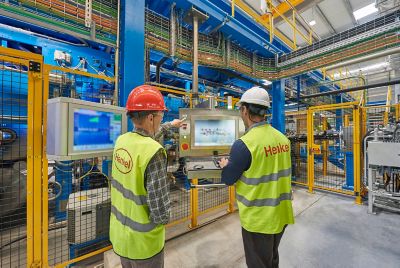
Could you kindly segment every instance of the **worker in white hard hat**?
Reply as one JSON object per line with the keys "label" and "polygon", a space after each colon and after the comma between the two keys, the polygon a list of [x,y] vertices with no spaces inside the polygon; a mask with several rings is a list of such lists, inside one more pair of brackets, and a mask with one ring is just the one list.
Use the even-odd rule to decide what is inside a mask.
{"label": "worker in white hard hat", "polygon": [[219,162],[222,172],[222,181],[228,185],[236,184],[236,196],[242,229],[242,235],[247,266],[251,268],[256,267],[279,267],[279,260],[278,247],[286,226],[294,223],[294,219],[292,206],[290,141],[280,132],[267,123],[265,119],[266,112],[270,107],[270,101],[268,93],[261,87],[253,87],[244,93],[239,103],[240,107],[240,113],[246,128],[245,134],[232,145],[229,160],[225,158]]}

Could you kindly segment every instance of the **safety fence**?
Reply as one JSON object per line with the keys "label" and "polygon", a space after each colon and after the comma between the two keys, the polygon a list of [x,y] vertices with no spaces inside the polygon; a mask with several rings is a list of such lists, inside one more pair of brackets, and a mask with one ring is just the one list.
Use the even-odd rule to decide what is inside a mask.
{"label": "safety fence", "polygon": [[[1,117],[0,138],[0,267],[43,266],[64,267],[103,252],[111,248],[108,238],[108,229],[110,208],[109,191],[111,160],[105,156],[67,161],[49,161],[46,156],[47,118],[47,100],[61,96],[99,103],[115,104],[114,78],[101,75],[91,74],[77,70],[45,65],[41,56],[0,47]],[[306,186],[311,191],[318,189],[355,196],[357,203],[361,203],[360,156],[361,139],[371,127],[400,118],[400,106],[369,107],[359,108],[357,102],[310,107],[307,111],[286,113],[286,132],[292,143],[293,183]],[[168,157],[168,179],[170,183],[171,221],[168,225],[167,232],[173,228],[178,233],[186,232],[204,223],[204,217],[215,212],[228,213],[234,211],[235,192],[233,187],[205,188],[192,186],[219,183],[218,179],[196,179],[191,181],[187,179],[184,160],[180,158],[176,144],[177,132],[173,130],[163,138]],[[192,107],[192,94],[181,89],[158,86],[168,105],[174,108],[166,115],[167,121],[177,118],[179,107]],[[227,107],[229,101],[223,98],[216,98],[219,107]],[[375,119],[377,115],[381,116],[379,121]],[[233,106],[237,99],[231,100]],[[210,98],[203,94],[201,98]]]}
{"label": "safety fence", "polygon": [[30,70],[30,60],[41,62],[41,57],[36,55],[31,58],[27,58],[25,53],[3,53],[4,49],[0,47],[0,87],[1,91],[0,100],[1,113],[0,122],[0,243],[0,267],[22,267],[27,265],[27,249],[32,250],[33,242],[32,223],[27,225],[27,219],[32,219],[28,216],[33,212],[32,194],[28,196],[28,192],[32,193],[34,187],[32,183],[34,155],[40,154],[37,148],[33,148],[33,132],[34,121],[26,115],[33,112],[34,106],[33,100],[35,99],[33,92],[41,89]]}
{"label": "safety fence", "polygon": [[[43,249],[45,255],[43,260],[44,266],[64,266],[71,262],[75,259],[105,248],[110,245],[108,237],[110,210],[110,195],[109,190],[110,182],[111,160],[106,157],[95,157],[87,159],[81,159],[70,161],[44,160],[48,167],[47,179],[48,196],[43,196],[43,212],[46,216],[41,224],[47,238],[43,238],[47,243]],[[59,97],[64,97],[83,100],[91,102],[107,104],[114,104],[114,78],[100,75],[90,74],[76,70],[45,65],[43,79],[44,91],[47,95],[45,101]],[[44,105],[44,114],[47,114],[46,105]],[[47,116],[44,120],[46,123]],[[42,175],[46,178],[46,174]]]}
{"label": "safety fence", "polygon": [[308,112],[309,126],[308,132],[309,168],[309,179],[312,183],[311,188],[315,188],[325,190],[356,196],[359,203],[360,172],[360,111],[355,102],[348,104],[344,104],[325,106],[319,106],[310,108]]}
{"label": "safety fence", "polygon": [[291,150],[292,172],[292,183],[308,186],[307,167],[308,169],[307,161],[307,111],[305,110],[303,111],[289,112],[285,114],[286,136],[290,139],[291,143]]}
{"label": "safety fence", "polygon": [[290,112],[286,114],[286,133],[292,144],[292,177],[293,183],[308,187],[310,192],[317,189],[338,193],[355,196],[357,203],[361,203],[360,190],[360,159],[361,155],[360,148],[360,141],[361,137],[360,130],[361,126],[360,117],[360,109],[357,102],[350,103],[336,104],[309,107],[306,111]]}
{"label": "safety fence", "polygon": [[[98,103],[115,104],[114,78],[102,75],[92,74],[75,69],[44,65],[42,56],[0,47],[0,88],[1,92],[0,165],[1,174],[0,187],[0,267],[62,267],[82,261],[90,257],[111,249],[108,235],[110,208],[110,195],[109,190],[111,166],[111,160],[107,157],[97,157],[66,161],[48,160],[46,155],[47,123],[54,124],[58,122],[47,122],[47,100],[59,97],[73,98]],[[166,232],[174,227],[174,234],[186,232],[204,223],[204,216],[211,215],[216,211],[226,213],[234,211],[234,193],[232,187],[201,189],[192,188],[184,169],[184,163],[178,156],[177,145],[169,142],[176,139],[177,131],[171,131],[163,138],[168,155],[168,173],[170,185],[170,197],[172,206],[171,219]],[[161,88],[167,103],[174,102],[175,108],[191,106],[191,94],[184,91]],[[227,107],[228,99],[216,98],[219,107]],[[173,111],[165,117],[169,120],[177,117],[177,111]],[[202,184],[212,183],[213,180],[199,180],[191,182]],[[232,99],[233,105],[238,99]],[[199,98],[209,98],[204,95]]]}

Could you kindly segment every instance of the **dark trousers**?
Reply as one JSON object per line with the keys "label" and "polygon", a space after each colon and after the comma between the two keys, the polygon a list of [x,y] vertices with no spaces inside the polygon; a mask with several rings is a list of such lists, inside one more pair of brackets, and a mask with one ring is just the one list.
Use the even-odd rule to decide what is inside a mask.
{"label": "dark trousers", "polygon": [[285,229],[279,234],[269,234],[255,233],[249,232],[242,228],[242,235],[245,253],[246,263],[249,268],[279,268],[279,257],[278,248]]}
{"label": "dark trousers", "polygon": [[161,252],[152,257],[148,259],[140,260],[134,260],[122,257],[120,257],[121,259],[121,264],[123,268],[163,268],[164,266],[164,248]]}

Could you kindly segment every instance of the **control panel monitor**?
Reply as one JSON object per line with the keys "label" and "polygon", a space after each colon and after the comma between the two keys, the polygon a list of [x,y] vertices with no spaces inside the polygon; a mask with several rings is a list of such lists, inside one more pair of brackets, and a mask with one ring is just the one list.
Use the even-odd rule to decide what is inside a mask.
{"label": "control panel monitor", "polygon": [[179,135],[180,149],[180,156],[207,156],[228,154],[232,145],[244,132],[245,128],[237,110],[201,109],[180,109],[180,119],[187,115],[187,120],[185,120],[183,125],[180,129]]}
{"label": "control panel monitor", "polygon": [[63,160],[70,160],[91,157],[112,155],[113,150],[117,137],[126,132],[127,126],[127,121],[124,108],[74,99],[61,97],[62,98],[50,99],[48,102],[48,139],[47,154],[50,159]]}
{"label": "control panel monitor", "polygon": [[201,119],[194,119],[194,147],[209,146],[231,146],[236,139],[236,119],[207,119],[209,120]]}

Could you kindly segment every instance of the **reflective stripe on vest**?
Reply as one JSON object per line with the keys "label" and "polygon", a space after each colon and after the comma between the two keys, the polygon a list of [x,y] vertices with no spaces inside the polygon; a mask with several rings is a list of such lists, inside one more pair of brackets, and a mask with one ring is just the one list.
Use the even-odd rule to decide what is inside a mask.
{"label": "reflective stripe on vest", "polygon": [[265,175],[259,178],[247,178],[244,176],[241,177],[241,181],[246,184],[249,185],[257,185],[262,183],[266,183],[272,181],[277,181],[279,178],[284,177],[291,175],[291,168],[290,168],[279,171],[278,173],[274,173],[267,175]]}
{"label": "reflective stripe on vest", "polygon": [[236,199],[245,205],[245,206],[250,207],[256,207],[269,206],[274,207],[279,205],[281,201],[287,200],[291,200],[292,195],[290,194],[292,193],[283,193],[277,198],[268,198],[262,199],[248,200],[244,197],[238,194],[237,193]]}
{"label": "reflective stripe on vest", "polygon": [[111,179],[111,185],[118,191],[126,198],[134,202],[138,205],[146,205],[147,203],[147,197],[144,195],[136,195],[130,190],[125,188],[122,184],[117,181],[113,179]]}
{"label": "reflective stripe on vest", "polygon": [[160,144],[151,138],[135,133],[130,132],[122,135],[118,138],[114,149],[112,170],[111,191],[110,240],[116,253],[121,256],[131,259],[146,259],[155,255],[161,251],[164,246],[165,240],[165,229],[164,225],[156,224],[150,221],[150,215],[147,203],[147,191],[145,187],[145,172],[149,162],[159,150],[165,151]]}
{"label": "reflective stripe on vest", "polygon": [[291,167],[290,144],[289,140],[281,133],[268,124],[259,124],[249,130],[241,139],[249,150],[251,154],[252,160],[249,169],[245,171],[240,179],[236,184],[236,193],[238,204],[241,223],[242,227],[250,232],[270,234],[280,233],[283,229],[285,225],[294,223],[293,211],[291,201]]}
{"label": "reflective stripe on vest", "polygon": [[136,222],[129,218],[123,215],[115,206],[111,206],[111,213],[115,215],[116,219],[122,224],[129,227],[130,228],[134,231],[141,232],[148,232],[154,229],[157,225],[153,223],[141,224],[143,223]]}

